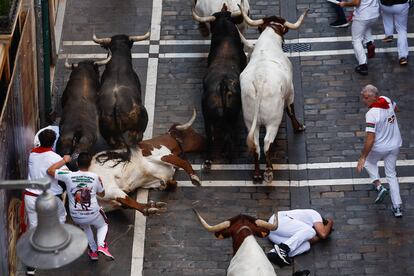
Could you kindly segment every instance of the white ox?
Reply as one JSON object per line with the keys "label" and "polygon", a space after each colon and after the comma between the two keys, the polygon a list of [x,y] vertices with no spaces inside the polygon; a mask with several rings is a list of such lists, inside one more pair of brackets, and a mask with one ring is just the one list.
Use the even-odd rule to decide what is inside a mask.
{"label": "white ox", "polygon": [[[223,7],[223,3],[227,6],[227,10],[232,13],[232,17],[240,16],[240,22],[238,25],[239,30],[243,33],[247,26],[242,17],[240,11],[238,7],[241,3],[243,9],[248,13],[250,9],[248,0],[241,2],[241,0],[196,0],[195,8],[194,9],[197,15],[203,17],[210,16],[217,12],[220,12]],[[201,32],[203,36],[208,36],[210,32],[208,27],[206,23],[200,22],[199,24]]]}
{"label": "white ox", "polygon": [[227,276],[276,276],[273,266],[254,237],[255,236],[263,238],[268,236],[269,232],[277,229],[278,223],[276,219],[273,224],[272,224],[265,221],[241,214],[237,216],[213,226],[210,226],[201,216],[197,211],[193,209],[197,216],[200,222],[207,231],[215,233],[215,236],[222,239],[231,237],[233,242],[233,251],[234,255],[227,270]]}
{"label": "white ox", "polygon": [[249,151],[253,152],[255,161],[255,167],[253,181],[260,184],[262,181],[259,164],[260,153],[259,136],[260,126],[265,126],[266,130],[266,134],[264,138],[264,151],[266,158],[266,169],[264,173],[265,182],[272,182],[273,178],[273,169],[269,150],[276,137],[283,115],[285,104],[287,107],[287,113],[292,122],[295,132],[299,132],[304,130],[304,126],[297,121],[294,112],[294,90],[292,78],[292,65],[288,58],[284,53],[282,48],[283,36],[289,29],[297,29],[302,23],[307,11],[302,14],[296,23],[292,24],[283,19],[276,16],[268,17],[258,20],[253,20],[249,18],[245,11],[241,8],[243,16],[247,24],[258,27],[261,34],[256,43],[248,64],[240,76],[240,83],[241,89],[243,114],[246,127],[249,131],[247,139],[247,144]]}
{"label": "white ox", "polygon": [[106,211],[123,206],[136,209],[146,214],[150,214],[161,210],[155,210],[154,208],[162,207],[165,203],[149,203],[147,206],[137,202],[129,197],[128,193],[132,192],[139,187],[154,187],[154,184],[162,189],[169,187],[174,188],[177,183],[173,178],[176,168],[182,168],[189,176],[194,185],[201,185],[199,178],[188,161],[179,157],[182,153],[199,151],[204,148],[205,142],[204,137],[197,133],[191,126],[196,117],[195,109],[192,117],[186,124],[173,124],[170,128],[167,133],[139,142],[136,148],[130,149],[130,160],[127,162],[120,162],[123,151],[107,151],[99,153],[93,157],[92,163],[89,170],[96,173],[101,177],[105,191],[105,197],[98,199]]}

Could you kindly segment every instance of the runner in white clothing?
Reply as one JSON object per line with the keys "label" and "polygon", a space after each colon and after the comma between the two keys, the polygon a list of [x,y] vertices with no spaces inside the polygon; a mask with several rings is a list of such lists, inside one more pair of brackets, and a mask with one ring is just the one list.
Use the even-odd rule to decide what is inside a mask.
{"label": "runner in white clothing", "polygon": [[[279,226],[275,231],[271,231],[268,237],[274,244],[274,248],[267,255],[270,261],[281,267],[285,265],[291,264],[291,257],[301,254],[309,250],[311,245],[312,244],[322,239],[326,239],[331,233],[333,225],[333,220],[329,219],[325,219],[316,211],[312,209],[294,209],[296,210],[284,211],[279,211],[277,214],[279,222]],[[272,215],[269,220],[270,223],[274,223],[275,215]]]}
{"label": "runner in white clothing", "polygon": [[[61,160],[61,157],[53,151],[53,146],[56,142],[57,139],[55,131],[46,128],[41,130],[36,134],[37,140],[35,138],[34,147],[29,155],[28,166],[28,179],[32,180],[40,178],[49,177],[51,182],[51,186],[47,192],[57,196],[58,215],[60,223],[64,223],[66,220],[66,211],[63,203],[60,198],[63,191],[62,187],[58,183],[58,181],[46,173],[47,168],[59,160]],[[29,229],[32,229],[36,227],[38,222],[37,213],[35,207],[37,198],[42,192],[41,190],[33,189],[26,189],[24,192],[24,207],[28,221]],[[26,275],[35,275],[35,268],[31,267],[27,267]]]}
{"label": "runner in white clothing", "polygon": [[[59,185],[57,180],[47,175],[46,169],[62,158],[51,149],[56,140],[56,135],[54,131],[49,129],[38,132],[39,144],[33,148],[29,156],[28,165],[28,179],[32,180],[46,177],[50,178],[51,186],[48,192],[59,197],[60,197],[63,191],[62,187]],[[25,210],[28,218],[29,230],[37,226],[37,214],[35,208],[35,203],[38,195],[42,193],[42,190],[32,189],[25,189],[24,196]],[[62,200],[58,199],[58,213],[60,222],[63,223],[66,221],[66,212]]]}
{"label": "runner in white clothing", "polygon": [[378,90],[375,86],[369,84],[364,87],[361,92],[362,100],[369,110],[366,114],[366,137],[363,149],[357,165],[357,171],[361,172],[364,167],[367,171],[379,194],[374,202],[381,203],[388,191],[381,185],[377,162],[384,159],[384,165],[386,177],[390,187],[392,206],[392,210],[395,217],[402,217],[401,200],[399,185],[396,173],[396,163],[402,142],[401,136],[395,112],[397,108],[396,104],[392,102],[389,98],[383,96],[379,97]]}
{"label": "runner in white clothing", "polygon": [[[352,27],[351,31],[352,35],[352,41],[356,58],[358,62],[358,66],[354,68],[356,72],[362,75],[367,75],[368,73],[367,57],[371,58],[375,57],[375,46],[373,42],[372,31],[372,27],[380,15],[379,10],[379,5],[378,0],[352,0],[344,2],[344,0],[337,5],[344,7],[355,7],[352,20]],[[364,45],[367,47],[368,55],[365,54]]]}
{"label": "runner in white clothing", "polygon": [[[77,224],[84,230],[87,236],[89,245],[88,254],[91,260],[98,260],[98,251],[113,261],[114,258],[108,249],[108,245],[105,241],[108,230],[108,221],[104,212],[98,203],[96,195],[103,197],[105,193],[100,177],[96,174],[88,171],[91,161],[91,156],[84,152],[79,154],[77,161],[79,169],[79,171],[73,172],[58,169],[71,160],[70,155],[65,155],[62,160],[54,164],[47,169],[47,173],[57,179],[62,181],[66,184],[69,201],[69,208],[72,219]],[[94,226],[97,230],[97,242],[95,241],[91,226]]]}

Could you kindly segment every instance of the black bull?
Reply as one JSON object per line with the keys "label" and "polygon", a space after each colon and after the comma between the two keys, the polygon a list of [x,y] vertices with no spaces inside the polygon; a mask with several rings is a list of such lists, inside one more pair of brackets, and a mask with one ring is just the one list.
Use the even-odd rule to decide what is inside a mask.
{"label": "black bull", "polygon": [[88,152],[95,143],[99,134],[98,121],[98,111],[96,106],[99,83],[99,74],[98,65],[95,61],[86,60],[70,66],[72,70],[70,77],[62,96],[61,101],[63,111],[60,123],[60,135],[57,148],[57,152],[61,155],[69,154],[74,154],[75,156],[81,152]]}
{"label": "black bull", "polygon": [[115,35],[110,38],[104,39],[93,39],[98,43],[105,48],[109,48],[112,55],[111,61],[107,64],[104,72],[101,78],[101,86],[99,93],[98,105],[100,110],[99,118],[101,134],[110,146],[117,148],[135,145],[142,140],[144,132],[147,126],[148,120],[147,112],[142,102],[141,95],[141,85],[138,77],[133,68],[132,63],[131,50],[134,40],[126,35]]}
{"label": "black bull", "polygon": [[223,151],[226,157],[230,160],[234,141],[235,141],[235,129],[241,108],[241,94],[239,76],[246,65],[246,56],[243,50],[243,46],[236,25],[236,19],[232,18],[230,12],[224,11],[213,14],[215,20],[211,22],[211,30],[212,36],[210,50],[208,58],[208,70],[204,78],[203,83],[202,109],[205,123],[205,128],[207,139],[207,157],[205,163],[205,168],[209,169],[211,165],[211,155],[213,138],[221,134],[223,139]]}

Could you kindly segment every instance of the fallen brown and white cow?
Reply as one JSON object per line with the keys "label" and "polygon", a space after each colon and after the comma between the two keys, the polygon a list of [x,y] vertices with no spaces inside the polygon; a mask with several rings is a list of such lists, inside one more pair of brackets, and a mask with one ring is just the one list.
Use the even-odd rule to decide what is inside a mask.
{"label": "fallen brown and white cow", "polygon": [[207,231],[214,233],[217,238],[227,238],[231,237],[233,241],[233,257],[227,270],[227,276],[250,276],[254,275],[267,276],[276,276],[273,266],[269,261],[263,250],[257,242],[254,237],[255,236],[263,238],[268,236],[270,231],[277,230],[278,222],[277,220],[272,224],[262,220],[254,218],[250,216],[241,214],[230,219],[213,226],[210,226],[195,209],[193,209],[197,216],[200,222]]}
{"label": "fallen brown and white cow", "polygon": [[173,178],[176,168],[181,168],[188,174],[193,184],[199,186],[201,183],[199,178],[188,161],[181,158],[178,156],[184,153],[201,151],[204,147],[205,143],[204,137],[197,133],[191,126],[196,117],[196,111],[194,110],[192,118],[186,124],[173,124],[167,133],[138,143],[138,147],[131,149],[131,157],[129,162],[116,162],[116,160],[100,161],[108,152],[101,152],[94,156],[90,169],[90,171],[97,173],[101,178],[105,189],[105,197],[99,200],[104,205],[104,209],[108,211],[125,203],[123,199],[127,198],[129,193],[140,187],[153,187],[154,183],[160,184],[160,189],[164,189],[168,187],[175,187],[177,183]]}
{"label": "fallen brown and white cow", "polygon": [[262,183],[259,164],[260,151],[259,138],[260,126],[265,126],[266,130],[266,134],[264,140],[264,151],[266,158],[266,168],[264,176],[266,182],[272,182],[273,178],[273,169],[269,150],[276,137],[282,119],[285,106],[287,106],[287,113],[291,120],[295,132],[303,131],[305,127],[297,121],[294,111],[294,90],[292,78],[292,65],[282,48],[283,36],[290,29],[297,29],[302,23],[307,11],[307,9],[294,24],[276,16],[267,17],[259,20],[253,20],[249,18],[245,11],[241,8],[243,16],[248,25],[257,26],[261,34],[256,43],[248,64],[240,76],[240,80],[242,99],[242,107],[245,124],[248,130],[247,145],[250,151],[254,153],[255,165],[253,180],[255,182]]}

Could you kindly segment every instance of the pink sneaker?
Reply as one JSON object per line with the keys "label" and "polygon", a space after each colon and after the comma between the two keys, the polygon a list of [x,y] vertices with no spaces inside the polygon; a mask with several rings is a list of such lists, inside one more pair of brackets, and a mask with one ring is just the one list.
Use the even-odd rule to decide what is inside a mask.
{"label": "pink sneaker", "polygon": [[109,252],[108,247],[106,241],[104,247],[100,246],[98,246],[98,250],[97,251],[102,254],[108,257],[109,259],[114,260],[114,259],[113,255]]}
{"label": "pink sneaker", "polygon": [[93,251],[89,249],[88,250],[88,255],[90,259],[90,260],[95,261],[97,261],[99,258],[98,252],[97,251]]}

